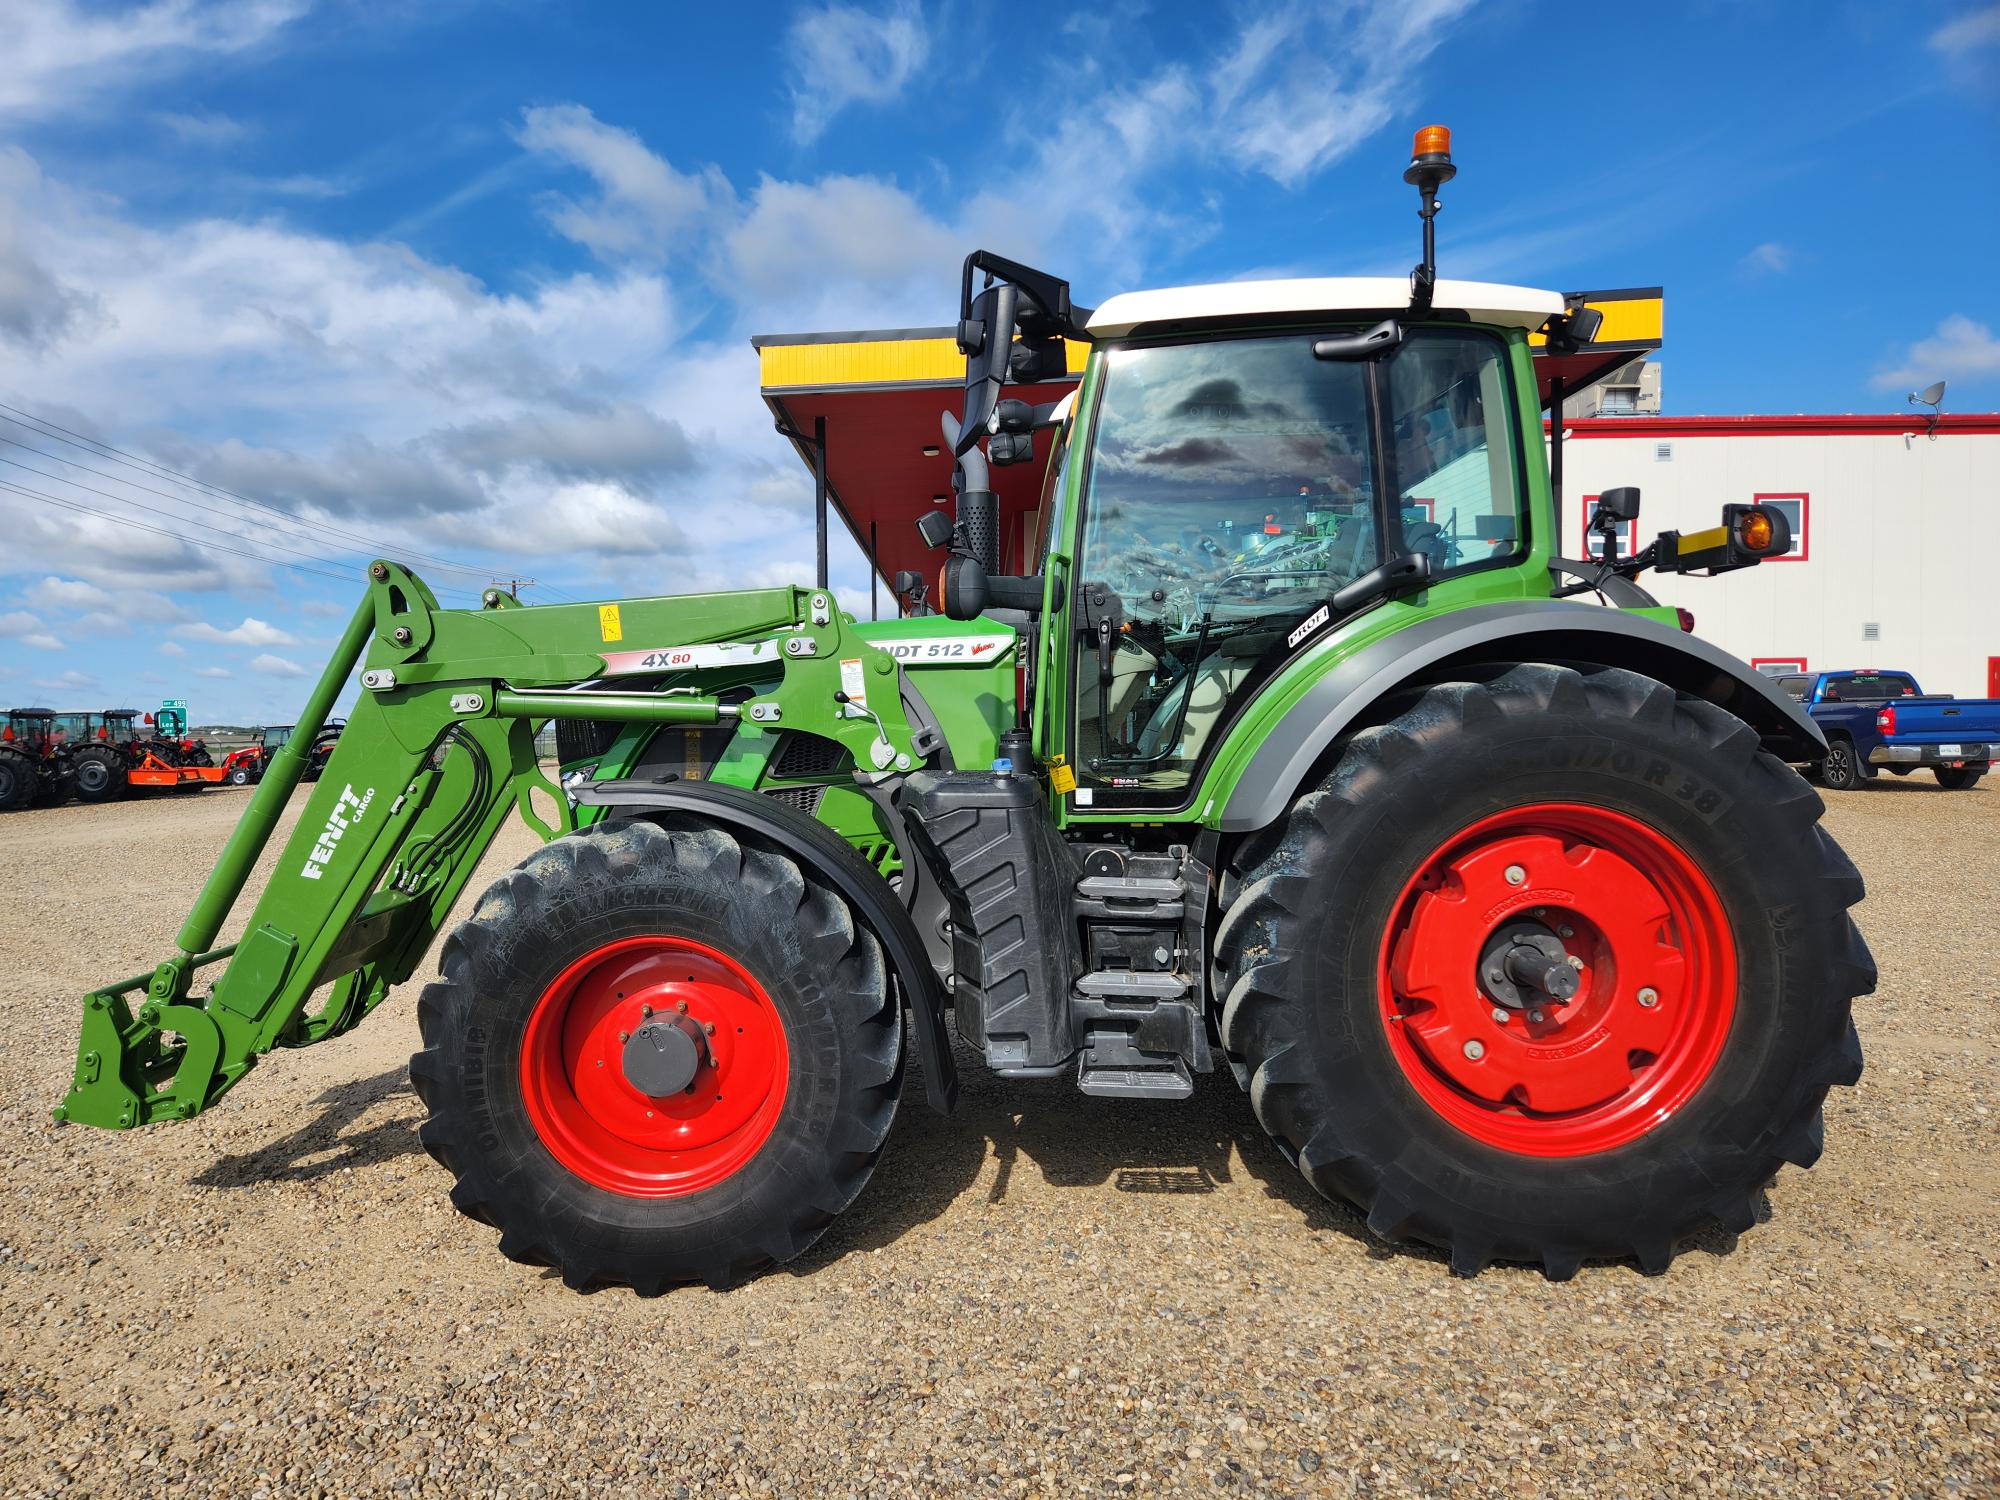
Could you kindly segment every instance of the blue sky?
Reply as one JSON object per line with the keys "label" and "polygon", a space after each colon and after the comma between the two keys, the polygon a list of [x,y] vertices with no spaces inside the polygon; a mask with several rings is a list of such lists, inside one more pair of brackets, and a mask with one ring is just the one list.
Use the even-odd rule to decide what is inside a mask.
{"label": "blue sky", "polygon": [[[1068,273],[1085,303],[1128,288],[1251,275],[1403,272],[1414,258],[1417,226],[1400,172],[1415,125],[1449,122],[1461,168],[1439,225],[1444,273],[1565,288],[1666,286],[1665,405],[1674,412],[1895,410],[1910,387],[1948,378],[1948,410],[2000,410],[2000,311],[1992,251],[2000,218],[2000,7],[1989,3],[1721,3],[1655,7],[1439,1],[1066,7],[885,4],[714,7],[418,0],[10,0],[0,106],[0,419],[0,505],[0,697],[78,705],[190,697],[198,720],[281,720],[293,714],[374,549],[437,559],[418,570],[450,589],[513,573],[542,580],[526,598],[614,596],[810,579],[810,486],[758,403],[750,333],[946,322],[963,253],[982,245]],[[864,567],[843,551],[835,581],[865,599]]]}

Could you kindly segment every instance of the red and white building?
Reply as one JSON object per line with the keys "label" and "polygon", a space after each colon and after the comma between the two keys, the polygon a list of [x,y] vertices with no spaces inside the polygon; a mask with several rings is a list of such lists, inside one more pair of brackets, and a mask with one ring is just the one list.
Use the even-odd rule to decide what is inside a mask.
{"label": "red and white building", "polygon": [[1794,524],[1792,554],[1713,581],[1647,573],[1641,582],[1662,601],[1692,611],[1698,634],[1771,672],[1876,667],[1910,671],[1927,692],[2000,698],[2000,413],[1941,416],[1932,434],[1927,412],[1913,415],[1569,418],[1566,424],[1562,554],[1584,556],[1584,531],[1596,494],[1622,484],[1642,489],[1642,516],[1620,552],[1665,530],[1695,531],[1716,524],[1721,504],[1758,502],[1780,507]]}

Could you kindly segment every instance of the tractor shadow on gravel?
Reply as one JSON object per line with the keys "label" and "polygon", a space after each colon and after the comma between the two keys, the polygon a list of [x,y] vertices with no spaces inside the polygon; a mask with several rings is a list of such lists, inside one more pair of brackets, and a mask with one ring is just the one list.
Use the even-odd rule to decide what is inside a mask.
{"label": "tractor shadow on gravel", "polygon": [[1392,1246],[1370,1233],[1360,1212],[1320,1197],[1269,1140],[1251,1113],[1249,1100],[1224,1073],[1198,1077],[1191,1100],[1151,1103],[1086,1096],[1067,1079],[1032,1081],[994,1079],[975,1055],[961,1048],[957,1057],[962,1096],[955,1116],[939,1117],[925,1105],[919,1066],[913,1063],[889,1146],[866,1192],[789,1271],[807,1277],[850,1254],[884,1248],[978,1189],[990,1153],[998,1164],[983,1195],[989,1204],[1005,1203],[1019,1169],[1030,1165],[1054,1189],[1110,1188],[1122,1194],[1176,1196],[1210,1194],[1231,1188],[1244,1176],[1297,1212],[1306,1229],[1336,1232],[1363,1245],[1372,1258],[1414,1257],[1443,1263],[1445,1256],[1425,1247]]}
{"label": "tractor shadow on gravel", "polygon": [[[330,1087],[312,1101],[320,1112],[293,1132],[255,1151],[220,1157],[191,1180],[199,1187],[234,1188],[277,1182],[311,1182],[347,1168],[360,1168],[422,1153],[416,1130],[419,1117],[405,1067],[400,1065],[383,1073]],[[398,1108],[354,1134],[344,1133],[371,1110],[403,1095],[410,1108]]]}
{"label": "tractor shadow on gravel", "polygon": [[[960,1047],[957,1058],[962,1098],[952,1117],[937,1116],[925,1103],[920,1065],[913,1062],[889,1144],[868,1188],[818,1243],[784,1270],[806,1278],[850,1255],[884,1248],[977,1190],[990,1152],[998,1164],[983,1197],[992,1205],[1006,1202],[1017,1170],[1027,1163],[1057,1190],[1109,1187],[1122,1194],[1201,1195],[1231,1189],[1246,1175],[1270,1198],[1296,1211],[1303,1230],[1338,1234],[1358,1244],[1370,1260],[1430,1262],[1447,1275],[1448,1255],[1427,1245],[1387,1242],[1370,1231],[1360,1210],[1321,1197],[1269,1139],[1252,1113],[1248,1098],[1225,1073],[1197,1076],[1194,1096],[1184,1102],[1152,1104],[1082,1095],[1067,1078],[1037,1082],[995,1079],[974,1054]],[[1738,1237],[1714,1226],[1685,1242],[1687,1249],[1724,1257],[1735,1250]],[[1767,1194],[1759,1194],[1756,1209],[1759,1224],[1771,1217]],[[1584,1271],[1636,1263],[1591,1259]],[[1527,1268],[1497,1261],[1487,1274]]]}

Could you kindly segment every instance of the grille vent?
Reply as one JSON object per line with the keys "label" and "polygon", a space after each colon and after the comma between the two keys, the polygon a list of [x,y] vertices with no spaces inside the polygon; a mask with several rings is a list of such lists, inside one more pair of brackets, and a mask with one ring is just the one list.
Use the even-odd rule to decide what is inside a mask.
{"label": "grille vent", "polygon": [[800,731],[787,731],[772,759],[768,774],[777,778],[792,779],[836,774],[852,770],[853,762],[847,750],[837,742],[822,736]]}

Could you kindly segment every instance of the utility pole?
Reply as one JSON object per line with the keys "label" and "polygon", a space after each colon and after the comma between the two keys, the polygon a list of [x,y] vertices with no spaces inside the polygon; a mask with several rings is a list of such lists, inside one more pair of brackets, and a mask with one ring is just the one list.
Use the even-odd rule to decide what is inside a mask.
{"label": "utility pole", "polygon": [[490,580],[491,586],[496,587],[506,587],[511,597],[518,601],[518,591],[521,586],[534,586],[538,581],[530,578],[520,578],[522,579]]}

